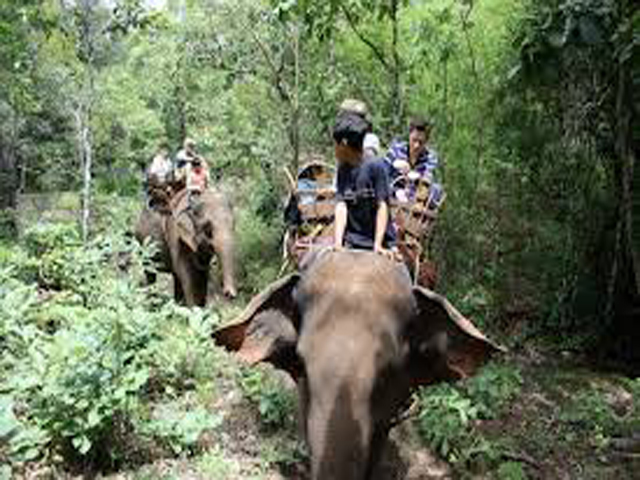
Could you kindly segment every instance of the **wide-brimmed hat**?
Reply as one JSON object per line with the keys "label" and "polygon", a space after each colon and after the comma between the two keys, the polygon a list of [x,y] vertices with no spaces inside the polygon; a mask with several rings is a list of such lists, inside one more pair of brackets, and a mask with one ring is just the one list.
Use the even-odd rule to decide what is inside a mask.
{"label": "wide-brimmed hat", "polygon": [[364,102],[356,99],[349,98],[344,100],[339,107],[340,111],[345,112],[350,112],[359,115],[368,121],[368,116],[369,114],[367,106]]}

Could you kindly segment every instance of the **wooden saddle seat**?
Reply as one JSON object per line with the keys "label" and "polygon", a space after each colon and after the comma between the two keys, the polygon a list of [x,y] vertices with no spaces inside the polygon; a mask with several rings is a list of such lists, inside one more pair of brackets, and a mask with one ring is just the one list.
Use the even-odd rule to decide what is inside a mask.
{"label": "wooden saddle seat", "polygon": [[[287,228],[283,244],[283,257],[298,265],[306,253],[313,249],[329,247],[334,243],[334,219],[336,190],[334,185],[335,167],[325,162],[316,160],[301,167],[295,179],[288,173],[291,190],[285,213]],[[409,269],[416,283],[429,287],[435,285],[436,273],[434,264],[429,260],[427,245],[432,235],[437,218],[445,200],[446,195],[441,190],[436,196],[432,185],[425,177],[410,181],[403,176],[391,185],[394,196],[390,202],[391,220],[396,227],[398,252]],[[396,191],[408,191],[409,195],[395,195]]]}
{"label": "wooden saddle seat", "polygon": [[446,196],[444,192],[436,192],[431,183],[425,178],[419,178],[410,183],[406,178],[399,178],[393,185],[394,196],[391,206],[391,215],[396,227],[398,248],[416,283],[431,288],[435,285],[437,275],[434,263],[428,258],[428,244],[432,236],[439,212],[443,206]]}
{"label": "wooden saddle seat", "polygon": [[295,179],[289,178],[292,187],[287,204],[287,218],[288,228],[284,243],[284,255],[298,264],[302,257],[311,249],[333,245],[333,228],[336,190],[334,184],[335,166],[317,159],[307,163],[300,168]]}

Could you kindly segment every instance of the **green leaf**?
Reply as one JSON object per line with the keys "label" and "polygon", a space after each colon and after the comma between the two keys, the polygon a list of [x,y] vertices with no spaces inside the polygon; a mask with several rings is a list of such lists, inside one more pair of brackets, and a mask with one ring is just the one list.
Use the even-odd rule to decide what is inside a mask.
{"label": "green leaf", "polygon": [[80,454],[85,455],[91,448],[92,444],[88,437],[84,435],[77,437],[72,438],[72,445],[78,450]]}
{"label": "green leaf", "polygon": [[89,428],[93,428],[97,426],[101,421],[101,416],[98,412],[98,410],[94,408],[89,413],[87,417],[87,425]]}
{"label": "green leaf", "polygon": [[13,412],[13,403],[11,399],[6,397],[0,398],[0,440],[5,439],[14,433],[20,425]]}
{"label": "green leaf", "polygon": [[12,477],[12,470],[10,466],[8,465],[0,465],[0,480],[10,480]]}

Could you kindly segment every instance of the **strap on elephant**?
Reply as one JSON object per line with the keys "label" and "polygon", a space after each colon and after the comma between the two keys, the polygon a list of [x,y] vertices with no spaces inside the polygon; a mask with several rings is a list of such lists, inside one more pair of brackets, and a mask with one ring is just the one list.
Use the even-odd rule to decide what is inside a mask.
{"label": "strap on elephant", "polygon": [[[203,204],[200,198],[200,194],[195,194],[184,189],[174,196],[171,202],[171,209],[174,220],[175,219],[180,240],[193,252],[197,252],[197,216],[201,212]],[[178,206],[187,195],[187,207],[180,210]]]}

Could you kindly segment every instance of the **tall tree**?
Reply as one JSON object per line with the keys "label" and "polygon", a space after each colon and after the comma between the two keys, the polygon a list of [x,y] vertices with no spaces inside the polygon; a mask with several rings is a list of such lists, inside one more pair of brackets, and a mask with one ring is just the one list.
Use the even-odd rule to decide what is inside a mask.
{"label": "tall tree", "polygon": [[33,0],[25,1],[9,0],[0,4],[0,83],[2,87],[0,91],[0,157],[0,213],[6,221],[1,221],[0,227],[9,231],[16,227],[11,212],[6,210],[16,207],[16,193],[18,188],[17,153],[19,136],[20,110],[32,93],[28,75],[31,56],[29,35],[39,1]]}

